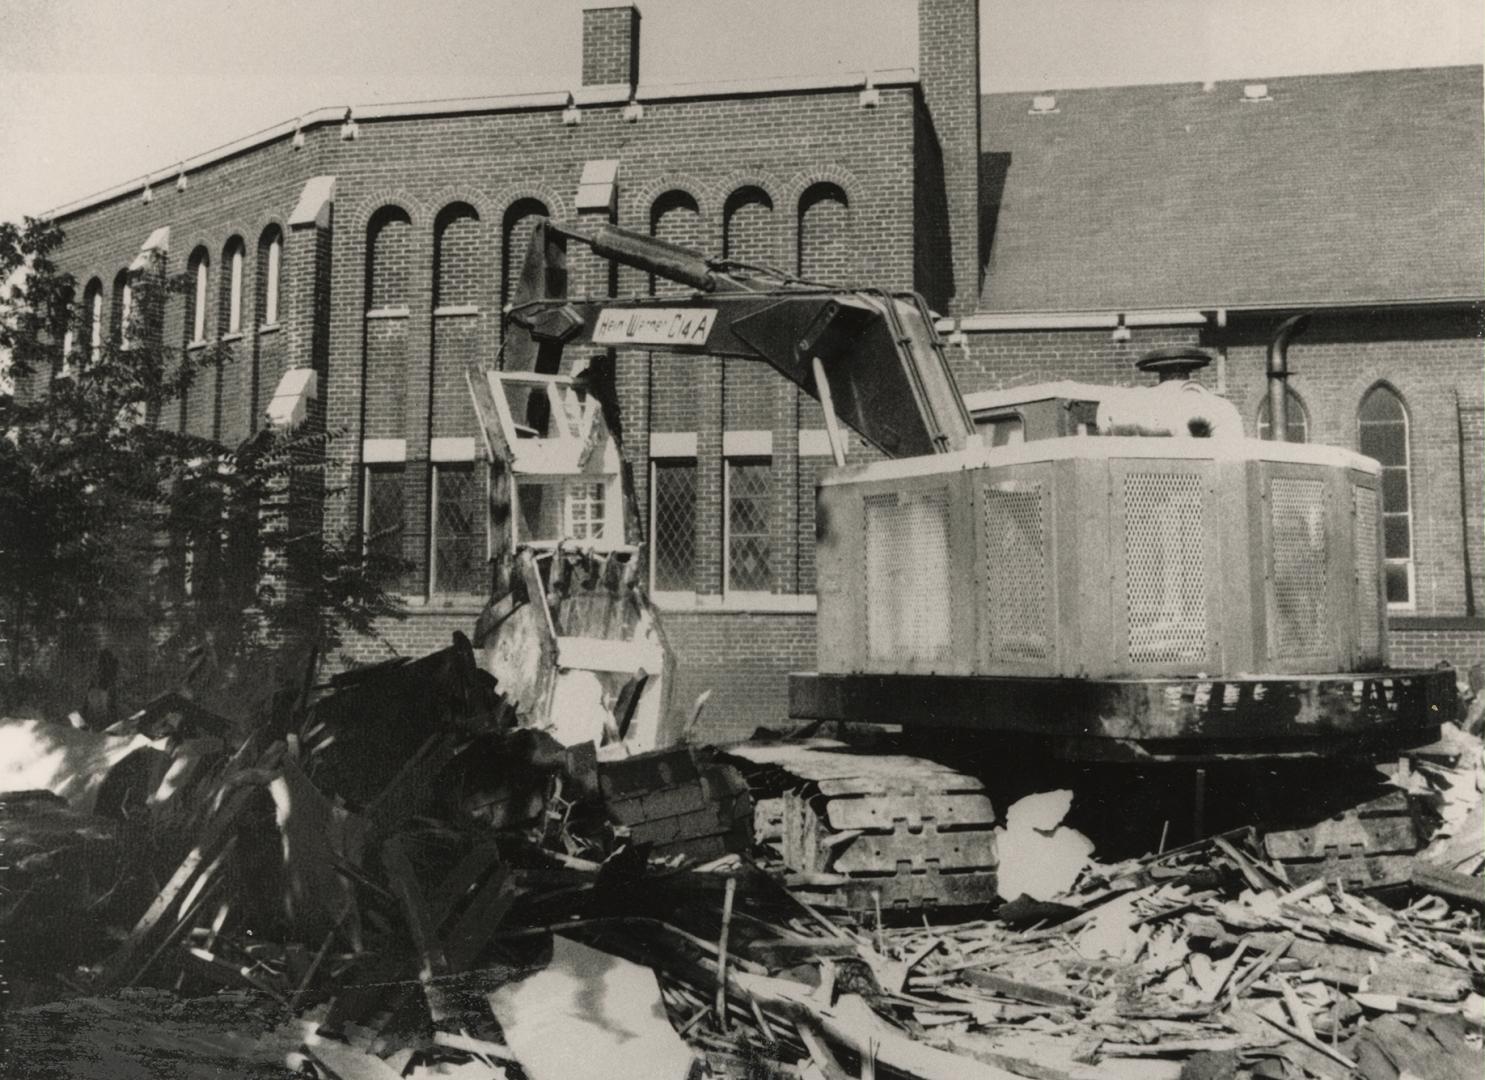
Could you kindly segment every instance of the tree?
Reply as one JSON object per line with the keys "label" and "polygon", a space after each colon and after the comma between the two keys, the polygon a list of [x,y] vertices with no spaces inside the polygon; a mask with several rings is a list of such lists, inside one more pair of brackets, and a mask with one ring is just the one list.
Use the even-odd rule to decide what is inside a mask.
{"label": "tree", "polygon": [[215,348],[189,352],[161,341],[162,316],[171,296],[187,288],[184,278],[168,278],[155,266],[131,275],[132,315],[114,340],[64,355],[68,327],[80,325],[74,280],[54,263],[63,232],[53,223],[28,218],[23,227],[0,223],[0,282],[12,282],[0,301],[0,357],[8,353],[15,394],[0,401],[0,609],[10,682],[63,682],[76,700],[91,672],[65,669],[102,643],[124,641],[158,662],[124,666],[141,688],[175,678],[193,657],[198,669],[204,656],[227,694],[243,679],[256,679],[281,646],[333,648],[346,631],[368,632],[377,619],[400,611],[378,582],[388,577],[387,559],[362,555],[357,537],[324,537],[317,505],[323,496],[326,435],[261,432],[236,447],[172,430],[158,421],[204,369],[229,361]]}

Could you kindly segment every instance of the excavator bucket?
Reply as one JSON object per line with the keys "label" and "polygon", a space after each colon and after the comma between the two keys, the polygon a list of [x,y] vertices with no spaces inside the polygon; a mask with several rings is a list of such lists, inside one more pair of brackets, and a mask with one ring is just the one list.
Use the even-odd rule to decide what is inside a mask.
{"label": "excavator bucket", "polygon": [[547,732],[566,747],[591,741],[603,757],[618,757],[667,747],[678,742],[680,720],[671,718],[670,697],[675,668],[655,610],[638,581],[635,553],[625,550],[603,552],[560,545],[546,549],[520,547],[496,575],[500,585],[477,623],[475,643],[481,666],[494,675],[514,707],[519,725]]}

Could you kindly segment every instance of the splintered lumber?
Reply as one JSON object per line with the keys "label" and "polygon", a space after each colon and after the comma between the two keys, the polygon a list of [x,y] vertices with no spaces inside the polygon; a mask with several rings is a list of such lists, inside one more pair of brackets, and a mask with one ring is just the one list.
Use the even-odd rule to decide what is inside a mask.
{"label": "splintered lumber", "polygon": [[832,1006],[826,1006],[814,998],[812,988],[790,980],[739,972],[729,976],[729,982],[765,1005],[773,1006],[789,1015],[796,1022],[815,1023],[828,1035],[862,1056],[873,1053],[880,1064],[922,1080],[1025,1080],[1012,1072],[916,1041],[906,1033],[890,1025],[876,1015],[859,995],[845,994]]}
{"label": "splintered lumber", "polygon": [[243,787],[233,792],[218,812],[209,819],[195,845],[116,951],[103,965],[98,982],[99,989],[112,988],[133,971],[139,953],[147,948],[159,923],[185,891],[209,857],[223,840],[257,789]]}
{"label": "splintered lumber", "polygon": [[461,859],[427,899],[430,918],[435,926],[441,926],[466,895],[500,860],[499,844],[493,840],[477,845]]}
{"label": "splintered lumber", "polygon": [[1310,1049],[1319,1053],[1345,1068],[1354,1070],[1358,1067],[1355,1061],[1311,1036],[1307,1036],[1296,1028],[1276,1017],[1271,1008],[1261,1008],[1254,1011],[1256,1015],[1282,1032]]}
{"label": "splintered lumber", "polygon": [[519,896],[509,869],[501,865],[490,876],[445,937],[445,951],[451,971],[462,971],[474,962],[494,935],[499,931],[504,918]]}
{"label": "splintered lumber", "polygon": [[437,791],[435,780],[455,756],[458,748],[456,741],[451,735],[432,734],[406,762],[390,782],[366,809],[364,815],[369,833],[374,837],[386,836],[395,831],[406,820],[424,809]]}
{"label": "splintered lumber", "polygon": [[328,1039],[317,1039],[306,1046],[306,1053],[335,1080],[400,1080],[401,1074],[379,1058],[348,1046]]}
{"label": "splintered lumber", "polygon": [[1485,909],[1485,879],[1455,872],[1441,867],[1431,865],[1420,860],[1414,860],[1410,870],[1410,881],[1416,887],[1445,897],[1451,900],[1480,909]]}
{"label": "splintered lumber", "polygon": [[1059,989],[1037,985],[1006,977],[984,970],[971,968],[961,972],[961,978],[972,985],[998,995],[1033,1004],[1082,1009],[1090,1007],[1094,1002],[1084,996]]}
{"label": "splintered lumber", "polygon": [[825,1080],[851,1080],[850,1076],[841,1066],[824,1040],[808,1023],[799,1022],[795,1025],[797,1034],[805,1046],[811,1059]]}
{"label": "splintered lumber", "polygon": [[423,897],[418,887],[413,870],[399,838],[393,837],[382,845],[382,866],[403,908],[409,930],[419,957],[419,979],[425,986],[431,983],[434,977],[448,972],[449,966],[441,945],[435,935],[432,921]]}
{"label": "splintered lumber", "polygon": [[466,1035],[439,1031],[433,1033],[433,1040],[435,1044],[462,1050],[497,1060],[515,1062],[516,1058],[512,1051],[504,1045]]}
{"label": "splintered lumber", "polygon": [[721,928],[717,950],[718,960],[718,982],[715,1007],[719,1029],[723,1031],[727,1030],[726,1011],[726,1003],[728,942],[732,913],[736,890],[736,878],[729,877],[726,882]]}

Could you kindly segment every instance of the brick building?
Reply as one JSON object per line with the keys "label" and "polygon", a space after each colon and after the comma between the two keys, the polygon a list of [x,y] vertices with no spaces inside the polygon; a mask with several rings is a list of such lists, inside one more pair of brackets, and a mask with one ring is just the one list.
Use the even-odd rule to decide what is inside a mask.
{"label": "brick building", "polygon": [[[1348,445],[1399,445],[1407,542],[1394,629],[1400,657],[1472,660],[1485,633],[1474,607],[1480,564],[1480,101],[1478,69],[1277,80],[1250,101],[1237,86],[1078,91],[1049,104],[1021,95],[979,96],[977,5],[971,0],[920,0],[918,70],[782,81],[660,87],[645,81],[638,10],[613,6],[584,12],[582,87],[542,95],[320,111],[200,157],[172,172],[54,211],[69,235],[62,261],[85,284],[79,340],[121,332],[133,273],[187,271],[196,287],[166,309],[159,331],[188,349],[222,341],[233,357],[161,421],[231,441],[252,433],[289,370],[316,373],[308,423],[348,433],[331,444],[324,528],[396,549],[415,567],[399,585],[410,616],[348,649],[347,662],[433,649],[473,623],[485,585],[485,474],[463,377],[466,363],[498,353],[501,319],[534,217],[609,221],[736,259],[777,265],[810,277],[920,290],[944,319],[966,392],[1052,377],[1129,383],[1132,360],[1149,345],[1199,340],[1222,358],[1210,377],[1258,422],[1262,344],[1272,324],[1299,304],[1324,310],[1293,354],[1308,437]],[[617,357],[625,448],[650,537],[652,584],[681,663],[680,701],[713,686],[712,734],[731,736],[784,717],[784,672],[813,663],[813,483],[828,457],[818,405],[770,372],[749,365],[626,350]],[[576,258],[576,288],[645,292],[655,283]],[[568,515],[600,512],[572,492]]]}

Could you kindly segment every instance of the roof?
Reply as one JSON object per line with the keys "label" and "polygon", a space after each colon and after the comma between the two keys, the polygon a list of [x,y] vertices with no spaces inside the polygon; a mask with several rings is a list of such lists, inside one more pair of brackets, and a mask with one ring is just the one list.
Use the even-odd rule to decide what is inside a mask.
{"label": "roof", "polygon": [[1485,288],[1485,175],[1482,165],[1482,68],[1471,66],[1268,79],[1265,100],[1245,101],[1245,83],[1157,85],[1057,92],[1054,113],[1033,115],[1030,93],[987,95],[982,100],[982,214],[988,254],[980,311],[1123,311],[1157,307],[1230,308],[1478,299]]}

